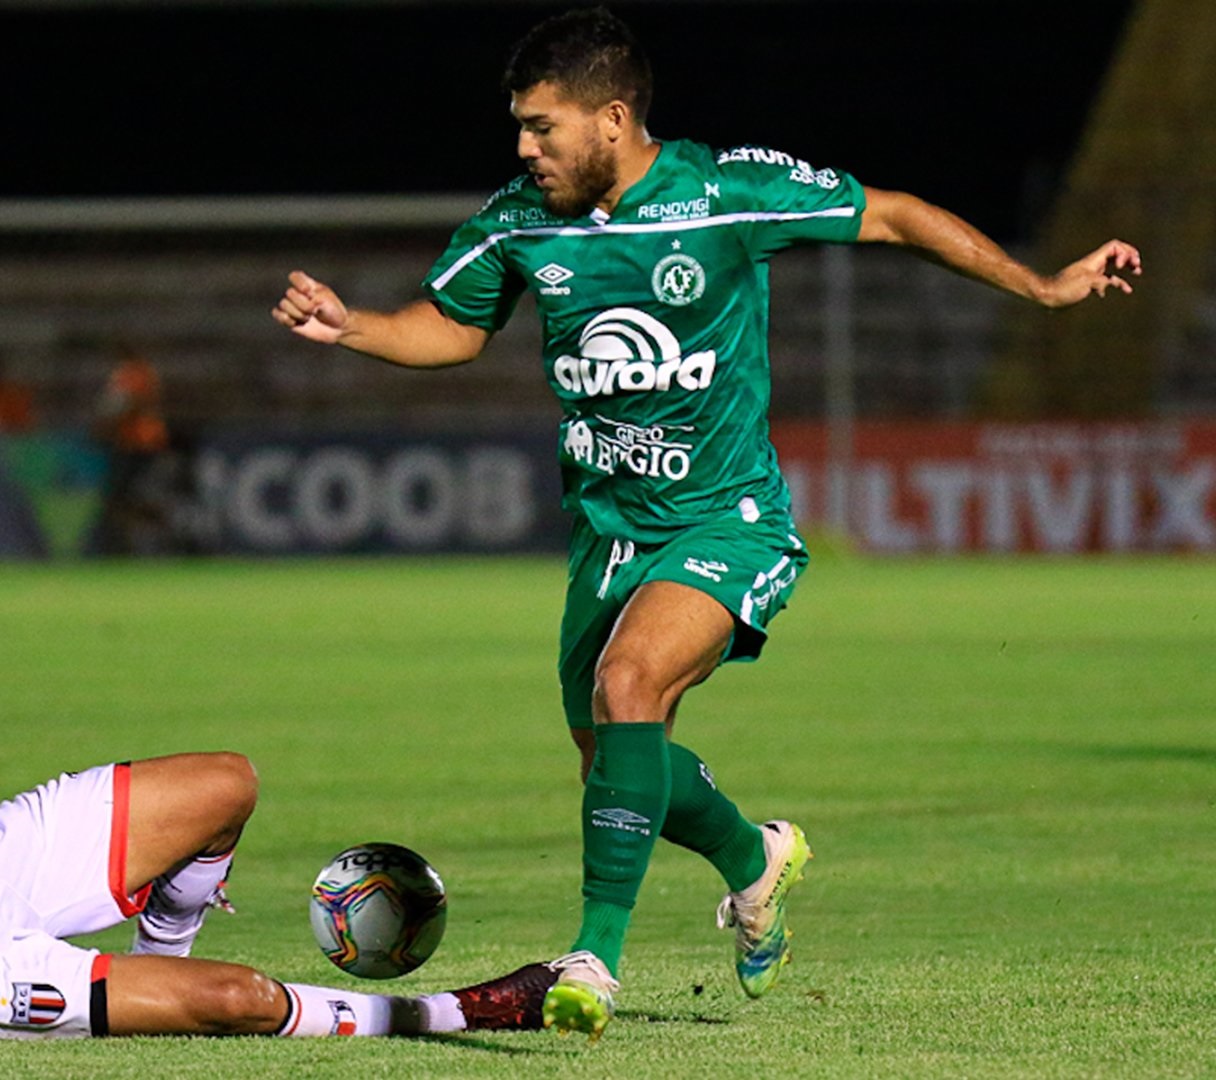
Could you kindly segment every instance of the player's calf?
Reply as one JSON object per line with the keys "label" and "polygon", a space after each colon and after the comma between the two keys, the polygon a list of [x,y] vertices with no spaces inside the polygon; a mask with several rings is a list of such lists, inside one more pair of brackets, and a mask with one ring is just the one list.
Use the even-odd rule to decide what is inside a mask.
{"label": "player's calf", "polygon": [[271,1034],[282,1024],[288,1010],[284,990],[278,982],[247,966],[214,961],[158,956],[118,956],[109,957],[99,984],[95,975],[92,998],[94,1032],[115,1035],[162,1034],[230,1035],[241,1034]]}

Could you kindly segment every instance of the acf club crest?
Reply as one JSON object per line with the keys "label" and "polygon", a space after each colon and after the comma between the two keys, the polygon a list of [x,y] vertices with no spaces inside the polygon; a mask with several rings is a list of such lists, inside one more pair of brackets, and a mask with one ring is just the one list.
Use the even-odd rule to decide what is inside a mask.
{"label": "acf club crest", "polygon": [[652,287],[654,294],[661,302],[674,306],[684,306],[698,300],[704,292],[706,280],[705,271],[699,262],[691,256],[680,253],[673,253],[660,260],[652,272]]}

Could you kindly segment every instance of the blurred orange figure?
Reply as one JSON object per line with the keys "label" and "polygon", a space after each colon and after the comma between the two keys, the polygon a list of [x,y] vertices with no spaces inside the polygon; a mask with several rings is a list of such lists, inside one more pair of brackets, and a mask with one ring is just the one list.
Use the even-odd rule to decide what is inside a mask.
{"label": "blurred orange figure", "polygon": [[150,361],[137,352],[124,350],[121,360],[111,372],[99,405],[95,434],[114,451],[124,454],[157,454],[167,449],[169,444],[168,432],[162,410],[160,378]]}
{"label": "blurred orange figure", "polygon": [[108,450],[109,466],[104,502],[93,545],[97,552],[109,554],[154,554],[165,550],[170,538],[168,505],[171,462],[169,431],[163,414],[161,379],[150,361],[134,349],[124,348],[106,383],[96,409],[93,434]]}
{"label": "blurred orange figure", "polygon": [[33,403],[33,393],[26,387],[19,384],[0,380],[0,432],[19,433],[32,431],[36,426],[37,421]]}

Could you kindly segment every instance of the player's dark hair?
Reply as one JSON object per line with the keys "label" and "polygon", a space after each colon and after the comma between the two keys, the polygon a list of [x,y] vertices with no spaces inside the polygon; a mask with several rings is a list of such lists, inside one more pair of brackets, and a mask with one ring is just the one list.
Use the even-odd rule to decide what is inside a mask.
{"label": "player's dark hair", "polygon": [[604,7],[574,9],[549,18],[536,25],[515,46],[504,73],[503,86],[509,92],[525,91],[542,82],[551,82],[559,86],[566,96],[587,108],[596,109],[614,100],[621,100],[628,104],[639,123],[644,123],[651,102],[653,81],[650,64],[640,44],[626,25]]}

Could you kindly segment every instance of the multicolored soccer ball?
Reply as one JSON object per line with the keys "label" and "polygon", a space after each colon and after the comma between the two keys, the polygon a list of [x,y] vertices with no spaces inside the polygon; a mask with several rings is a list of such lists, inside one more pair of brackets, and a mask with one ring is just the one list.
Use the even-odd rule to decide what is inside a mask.
{"label": "multicolored soccer ball", "polygon": [[309,917],[316,941],[327,957],[342,970],[359,977],[374,979],[396,978],[417,968],[433,954],[445,931],[447,910],[445,886],[435,869],[415,851],[392,843],[370,843],[351,847],[338,854],[319,874],[313,886]]}

